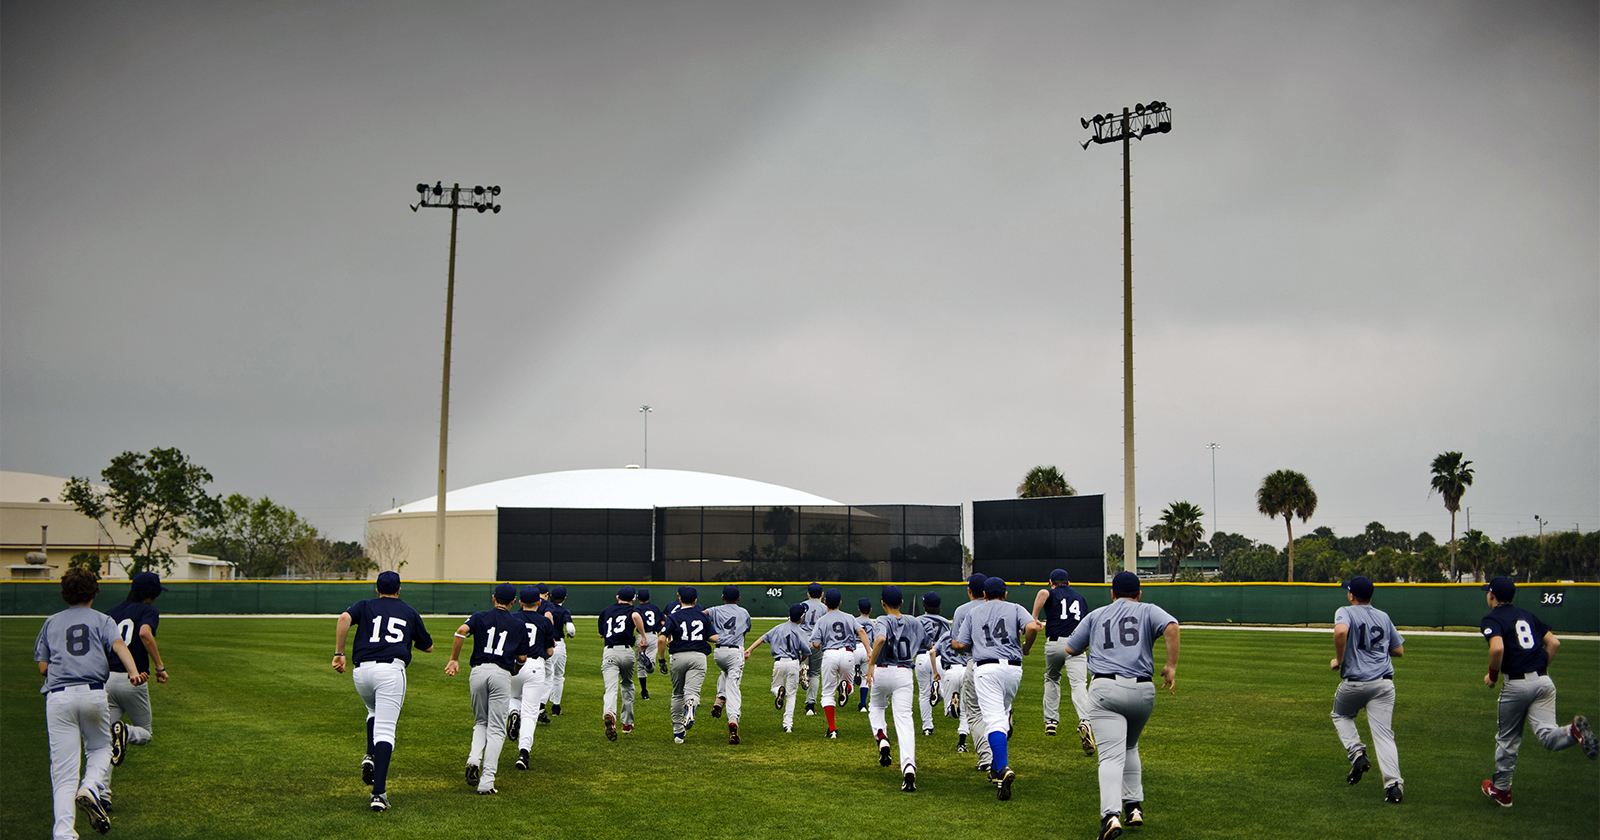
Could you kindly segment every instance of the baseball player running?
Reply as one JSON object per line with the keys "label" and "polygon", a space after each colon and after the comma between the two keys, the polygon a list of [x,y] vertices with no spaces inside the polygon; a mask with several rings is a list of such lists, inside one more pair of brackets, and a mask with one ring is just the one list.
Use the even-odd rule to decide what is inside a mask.
{"label": "baseball player running", "polygon": [[1397,804],[1403,799],[1403,779],[1400,775],[1392,724],[1395,697],[1392,658],[1403,656],[1404,637],[1398,632],[1387,614],[1370,606],[1375,585],[1367,578],[1359,575],[1345,584],[1350,605],[1336,610],[1334,640],[1335,656],[1330,662],[1330,669],[1340,672],[1343,679],[1336,691],[1331,717],[1352,767],[1347,779],[1348,784],[1355,785],[1371,767],[1355,721],[1358,712],[1365,707],[1375,750],[1384,781],[1386,802]]}
{"label": "baseball player running", "polygon": [[[110,675],[109,657],[114,655],[123,666],[131,685],[143,685],[147,677],[137,666],[111,618],[91,608],[99,589],[97,575],[79,566],[65,571],[60,581],[61,593],[69,608],[47,618],[36,639],[34,656],[45,682],[39,691],[46,696],[46,720],[50,746],[54,839],[76,839],[74,804],[90,818],[93,829],[104,835],[111,825],[103,800],[111,756],[110,719],[105,684]],[[79,762],[80,748],[85,756],[80,785]]]}
{"label": "baseball player running", "polygon": [[479,796],[499,793],[494,786],[500,752],[504,745],[506,714],[511,695],[511,677],[521,663],[525,663],[529,652],[527,626],[523,620],[511,614],[510,605],[517,597],[517,589],[511,583],[501,583],[493,591],[492,609],[474,614],[455,631],[450,661],[446,664],[446,675],[454,677],[459,671],[459,657],[463,643],[469,635],[475,639],[470,659],[469,687],[475,721],[471,748],[465,770],[466,783],[475,785]]}
{"label": "baseball player running", "polygon": [[[112,740],[111,768],[120,765],[125,757],[128,744],[146,745],[152,738],[152,716],[149,695],[149,681],[152,673],[158,683],[168,682],[168,675],[155,640],[160,614],[153,604],[161,592],[168,591],[155,573],[141,572],[131,577],[129,595],[107,613],[117,625],[119,637],[129,649],[139,670],[146,678],[144,684],[134,686],[118,660],[109,661],[111,672],[106,684]],[[103,803],[109,811],[111,807],[111,779],[114,769],[108,769]],[[153,671],[148,667],[152,658],[157,665]],[[125,725],[122,720],[125,714],[129,719]]]}
{"label": "baseball player running", "polygon": [[[806,692],[806,716],[815,716],[815,702],[820,686],[820,678],[822,663],[822,653],[820,649],[813,648],[801,676],[801,686]],[[814,581],[808,585],[808,600],[803,603],[807,611],[802,625],[809,635],[815,629],[816,623],[828,610],[822,599],[824,593],[823,588],[818,582]]]}
{"label": "baseball player running", "polygon": [[1070,657],[1065,652],[1065,640],[1077,626],[1087,611],[1084,598],[1072,588],[1066,571],[1058,568],[1050,573],[1051,588],[1038,590],[1032,612],[1034,619],[1038,621],[1043,611],[1046,637],[1045,658],[1046,663],[1043,706],[1046,735],[1055,736],[1058,730],[1062,672],[1066,671],[1072,704],[1079,722],[1077,728],[1085,755],[1092,756],[1095,751],[1092,731],[1086,720],[1088,703],[1086,662],[1082,656]]}
{"label": "baseball player running", "polygon": [[821,690],[823,707],[828,727],[825,738],[837,739],[837,727],[835,711],[836,688],[839,696],[837,702],[847,702],[852,691],[851,680],[854,664],[854,649],[860,642],[860,631],[853,617],[838,608],[843,598],[837,589],[828,589],[823,596],[827,611],[814,625],[810,639],[813,650],[822,652]]}
{"label": "baseball player running", "polygon": [[[554,652],[556,632],[549,618],[541,611],[541,594],[535,586],[523,586],[519,594],[522,609],[517,615],[527,626],[528,659],[512,674],[507,713],[507,735],[518,743],[518,757],[515,766],[518,770],[529,770],[532,742],[549,689],[547,661]],[[521,721],[528,718],[525,730]]]}
{"label": "baseball player running", "polygon": [[1556,724],[1556,688],[1546,672],[1561,643],[1550,627],[1536,616],[1513,605],[1515,586],[1510,578],[1498,576],[1483,586],[1490,612],[1479,625],[1489,647],[1489,669],[1484,680],[1486,687],[1494,687],[1503,669],[1506,679],[1498,699],[1495,765],[1493,777],[1482,782],[1483,793],[1502,807],[1512,807],[1512,778],[1525,724],[1532,724],[1536,738],[1547,750],[1556,751],[1579,744],[1590,760],[1600,755],[1596,738],[1586,718],[1578,715],[1566,728]]}
{"label": "baseball player running", "polygon": [[[969,733],[974,732],[982,733],[984,724],[977,698],[970,653],[951,648],[962,655],[963,663],[967,665],[965,677],[960,684],[960,694],[956,707]],[[975,573],[968,580],[968,601],[956,607],[952,617],[952,635],[959,630],[968,612],[983,601],[987,576]],[[984,737],[975,737],[979,760],[975,768],[985,773],[994,768],[993,758],[988,740]],[[959,740],[957,751],[961,752]]]}
{"label": "baseball player running", "polygon": [[[898,586],[888,585],[881,590],[881,601],[885,614],[876,620],[867,667],[863,680],[863,691],[874,685],[869,710],[869,723],[877,739],[880,766],[891,766],[891,746],[886,733],[886,706],[893,701],[896,734],[899,744],[903,792],[915,792],[916,744],[912,706],[914,701],[913,668],[917,659],[929,646],[926,630],[922,622],[900,613],[903,596]],[[863,640],[867,637],[866,630],[860,630]]]}
{"label": "baseball player running", "polygon": [[[562,702],[565,680],[565,673],[568,657],[565,639],[575,637],[577,632],[572,615],[563,605],[569,594],[563,585],[556,585],[549,588],[548,597],[543,602],[541,610],[551,622],[554,633],[554,651],[546,662],[546,677],[549,706],[549,715],[558,716],[562,713]],[[543,723],[551,722],[541,707],[538,722]]]}
{"label": "baseball player running", "polygon": [[1091,674],[1089,719],[1098,748],[1101,828],[1098,840],[1110,840],[1121,835],[1124,817],[1130,826],[1143,825],[1142,769],[1137,741],[1153,710],[1155,691],[1152,681],[1154,641],[1162,637],[1166,647],[1166,663],[1162,669],[1163,687],[1174,694],[1176,665],[1179,653],[1179,626],[1175,618],[1159,607],[1141,602],[1141,584],[1135,572],[1121,571],[1112,580],[1113,603],[1090,612],[1066,641],[1069,656],[1087,652],[1087,664]]}
{"label": "baseball player running", "polygon": [[601,667],[604,684],[602,711],[607,740],[615,741],[618,733],[618,715],[617,698],[619,683],[621,691],[621,729],[624,734],[634,729],[634,693],[632,680],[635,664],[635,649],[644,650],[644,627],[641,617],[632,603],[636,593],[634,587],[625,585],[618,590],[615,602],[602,610],[598,619],[599,633],[604,641]]}
{"label": "baseball player running", "polygon": [[640,698],[647,701],[650,697],[647,686],[647,678],[655,669],[651,653],[657,649],[659,634],[664,626],[665,617],[660,608],[650,602],[651,595],[648,589],[640,588],[636,594],[636,608],[643,623],[642,635],[644,642],[637,657],[636,674],[640,688]]}
{"label": "baseball player running", "polygon": [[739,726],[742,706],[741,686],[745,660],[743,652],[744,639],[752,626],[749,612],[738,604],[740,592],[737,586],[726,585],[722,594],[723,604],[712,607],[706,611],[716,632],[714,659],[719,669],[716,688],[717,696],[712,709],[712,717],[720,717],[726,706],[729,734],[729,744],[740,744]]}
{"label": "baseball player running", "polygon": [[938,688],[934,677],[937,671],[933,660],[937,657],[932,647],[949,634],[950,622],[940,614],[941,598],[937,592],[929,591],[922,596],[924,615],[918,617],[929,643],[929,648],[926,652],[918,654],[914,671],[915,678],[918,685],[917,697],[921,715],[923,735],[931,736],[934,729],[933,703],[937,702]]}
{"label": "baseball player running", "polygon": [[952,649],[953,633],[948,633],[934,645],[930,653],[930,663],[935,684],[935,693],[943,697],[943,715],[957,720],[958,740],[956,750],[959,754],[968,752],[969,723],[960,707],[963,685],[968,672],[970,658]]}
{"label": "baseball player running", "polygon": [[[670,674],[672,686],[671,712],[675,744],[683,744],[687,732],[693,725],[706,673],[706,658],[719,638],[711,619],[697,604],[697,590],[691,586],[680,586],[679,591],[679,607],[670,614],[658,643],[658,654],[663,660],[663,669]],[[667,653],[671,653],[670,664],[665,659]]]}
{"label": "baseball player running", "polygon": [[335,650],[331,666],[338,673],[345,674],[347,663],[344,650],[351,627],[357,629],[353,650],[353,682],[366,708],[366,752],[362,761],[362,781],[371,786],[370,809],[375,812],[387,811],[390,806],[386,784],[395,742],[398,718],[403,706],[406,687],[406,667],[410,663],[412,647],[431,654],[433,642],[419,614],[398,598],[402,580],[394,570],[379,573],[375,586],[378,597],[356,602],[341,614],[336,621]]}
{"label": "baseball player running", "polygon": [[858,613],[856,620],[859,630],[863,632],[864,644],[855,650],[854,661],[853,682],[860,686],[859,694],[858,711],[864,713],[868,711],[870,689],[862,681],[864,669],[868,662],[870,646],[874,637],[874,620],[871,616],[871,602],[865,598],[860,598],[857,605]]}
{"label": "baseball player running", "polygon": [[1008,762],[1007,750],[1013,701],[1021,684],[1022,660],[1028,653],[1041,627],[1021,606],[1005,600],[1007,587],[1003,578],[989,577],[984,584],[985,600],[968,611],[954,638],[953,647],[970,652],[973,666],[971,677],[992,757],[990,777],[998,786],[998,800],[1010,800],[1015,774]]}
{"label": "baseball player running", "polygon": [[763,643],[767,643],[774,660],[771,692],[774,696],[775,708],[782,712],[783,732],[792,733],[797,690],[802,667],[809,659],[811,652],[808,633],[802,625],[807,609],[804,604],[795,604],[790,607],[788,622],[780,624],[763,634],[743,652],[746,659]]}

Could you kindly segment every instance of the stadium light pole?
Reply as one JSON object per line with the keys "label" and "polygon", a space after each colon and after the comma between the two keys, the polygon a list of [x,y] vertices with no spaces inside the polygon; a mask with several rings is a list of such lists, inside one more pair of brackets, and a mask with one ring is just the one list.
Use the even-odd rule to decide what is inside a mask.
{"label": "stadium light pole", "polygon": [[1216,450],[1220,448],[1220,444],[1213,442],[1206,446],[1211,451],[1212,457],[1213,501],[1213,524],[1212,533],[1213,535],[1218,531],[1216,526],[1218,517],[1216,482]]}
{"label": "stadium light pole", "polygon": [[439,443],[439,462],[437,479],[435,579],[444,580],[445,525],[446,519],[446,475],[454,279],[458,215],[461,208],[474,209],[480,214],[491,210],[498,215],[502,207],[494,201],[501,192],[500,186],[475,186],[466,191],[458,184],[445,189],[440,181],[431,187],[423,183],[415,185],[420,200],[409,208],[414,212],[424,207],[447,209],[451,211],[450,241],[447,275],[447,289]]}
{"label": "stadium light pole", "polygon": [[1133,371],[1131,213],[1131,189],[1129,141],[1153,134],[1170,132],[1171,126],[1171,109],[1165,102],[1155,101],[1138,105],[1131,110],[1124,106],[1120,116],[1110,113],[1079,119],[1084,129],[1093,129],[1092,137],[1081,145],[1086,150],[1090,144],[1121,143],[1123,155],[1124,252],[1124,309],[1123,314],[1124,366],[1124,570],[1137,572],[1138,528],[1135,501],[1135,464],[1133,418]]}
{"label": "stadium light pole", "polygon": [[653,410],[652,406],[647,404],[640,406],[639,410],[644,416],[644,458],[642,463],[642,467],[648,469],[648,416]]}

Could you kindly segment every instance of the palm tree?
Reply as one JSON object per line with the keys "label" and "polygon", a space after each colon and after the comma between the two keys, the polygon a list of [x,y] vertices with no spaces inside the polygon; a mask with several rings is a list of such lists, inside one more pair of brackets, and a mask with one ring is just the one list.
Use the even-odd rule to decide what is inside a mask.
{"label": "palm tree", "polygon": [[1481,582],[1483,578],[1483,572],[1494,552],[1495,543],[1480,531],[1471,528],[1462,537],[1460,548],[1462,554],[1472,568],[1475,582]]}
{"label": "palm tree", "polygon": [[1317,497],[1304,474],[1290,470],[1279,470],[1265,477],[1257,493],[1258,511],[1272,519],[1281,516],[1285,519],[1289,539],[1287,579],[1290,583],[1294,581],[1294,544],[1291,517],[1296,515],[1305,523],[1314,512],[1317,505]]}
{"label": "palm tree", "polygon": [[1055,466],[1040,466],[1030,469],[1016,491],[1019,498],[1030,498],[1072,496],[1079,495]]}
{"label": "palm tree", "polygon": [[1197,505],[1184,501],[1172,503],[1162,514],[1160,522],[1164,537],[1171,545],[1174,558],[1174,563],[1171,580],[1176,581],[1182,560],[1195,550],[1197,543],[1206,535],[1201,520],[1204,513]]}
{"label": "palm tree", "polygon": [[1439,455],[1433,461],[1431,467],[1432,474],[1430,496],[1437,491],[1444,499],[1446,509],[1451,513],[1451,574],[1453,580],[1457,579],[1456,550],[1456,514],[1460,509],[1460,501],[1467,487],[1472,484],[1473,472],[1470,468],[1472,461],[1464,461],[1462,452],[1450,451]]}

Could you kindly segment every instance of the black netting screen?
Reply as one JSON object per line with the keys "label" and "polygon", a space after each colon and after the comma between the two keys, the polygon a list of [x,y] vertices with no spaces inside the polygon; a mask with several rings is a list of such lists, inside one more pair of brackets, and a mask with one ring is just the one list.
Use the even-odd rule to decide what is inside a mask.
{"label": "black netting screen", "polygon": [[497,579],[518,581],[547,580],[579,581],[646,580],[650,578],[653,517],[651,510],[600,509],[500,508],[498,514]]}
{"label": "black netting screen", "polygon": [[1004,578],[1009,582],[1046,580],[1054,567],[1066,570],[1073,581],[1100,582],[1105,580],[1104,527],[1104,498],[1100,495],[973,502],[974,531],[973,562],[975,571]]}

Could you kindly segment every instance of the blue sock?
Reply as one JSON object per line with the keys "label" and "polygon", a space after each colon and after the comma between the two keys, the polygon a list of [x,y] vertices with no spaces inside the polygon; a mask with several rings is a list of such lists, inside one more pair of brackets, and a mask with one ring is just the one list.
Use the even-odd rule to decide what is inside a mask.
{"label": "blue sock", "polygon": [[1002,731],[988,733],[988,738],[991,748],[993,757],[992,764],[993,769],[998,772],[1008,766],[1006,733]]}
{"label": "blue sock", "polygon": [[378,742],[374,747],[373,755],[375,766],[373,789],[373,795],[386,793],[386,778],[390,763],[393,748],[393,744],[389,742]]}
{"label": "blue sock", "polygon": [[860,688],[860,700],[858,708],[866,708],[869,703],[869,696],[870,688]]}

